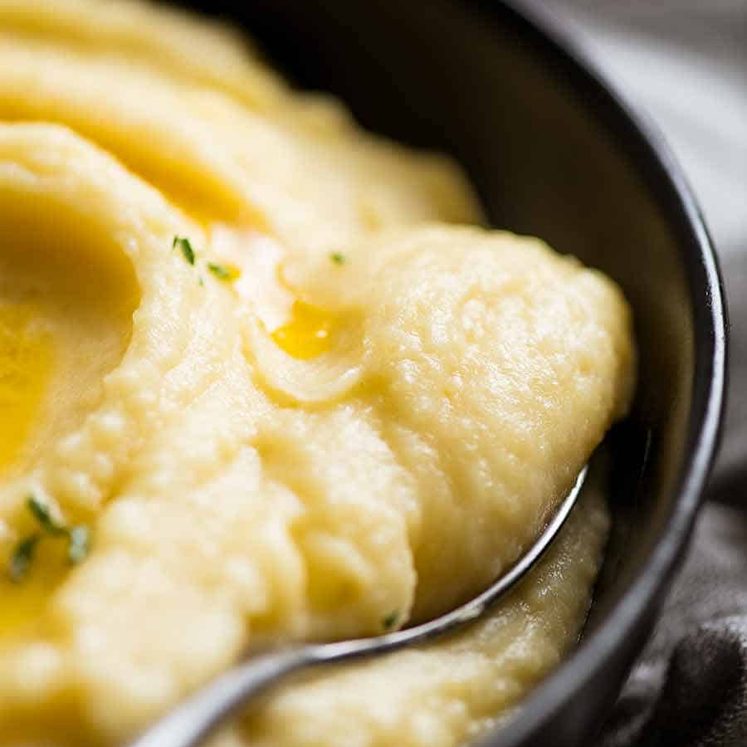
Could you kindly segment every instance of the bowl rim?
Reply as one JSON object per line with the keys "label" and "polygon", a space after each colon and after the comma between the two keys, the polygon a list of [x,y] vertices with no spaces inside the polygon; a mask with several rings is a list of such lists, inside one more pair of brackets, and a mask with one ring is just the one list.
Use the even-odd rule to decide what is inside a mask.
{"label": "bowl rim", "polygon": [[507,18],[520,35],[555,61],[577,92],[593,101],[602,125],[612,134],[635,165],[677,235],[693,308],[694,346],[694,369],[686,440],[683,449],[686,459],[679,475],[673,505],[642,568],[609,613],[606,621],[595,631],[589,634],[522,703],[519,716],[487,733],[478,744],[487,747],[520,747],[552,716],[558,716],[583,685],[588,684],[599,670],[605,667],[632,632],[644,629],[649,633],[664,592],[685,552],[702,500],[702,493],[717,451],[725,404],[728,319],[720,271],[711,239],[695,196],[680,166],[657,126],[621,93],[582,48],[565,23],[540,0],[471,0],[471,4],[498,23]]}

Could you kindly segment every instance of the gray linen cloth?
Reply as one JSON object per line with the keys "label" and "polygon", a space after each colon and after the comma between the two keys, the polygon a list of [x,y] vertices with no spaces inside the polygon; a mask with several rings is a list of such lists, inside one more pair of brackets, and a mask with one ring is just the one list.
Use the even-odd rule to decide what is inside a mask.
{"label": "gray linen cloth", "polygon": [[720,258],[731,317],[731,385],[723,443],[689,556],[673,587],[654,636],[633,671],[609,721],[595,745],[606,747],[747,747],[747,0],[542,0],[545,7],[568,22],[579,44],[628,98],[658,124],[684,168],[703,209]]}

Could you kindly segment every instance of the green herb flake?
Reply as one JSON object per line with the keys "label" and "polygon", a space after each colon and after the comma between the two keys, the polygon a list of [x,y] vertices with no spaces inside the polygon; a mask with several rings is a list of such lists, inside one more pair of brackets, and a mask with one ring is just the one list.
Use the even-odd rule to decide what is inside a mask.
{"label": "green herb flake", "polygon": [[77,564],[83,561],[89,554],[91,542],[91,534],[89,528],[83,525],[78,525],[71,528],[55,518],[50,510],[50,506],[34,495],[27,497],[26,506],[42,530],[31,534],[19,541],[12,554],[9,563],[9,576],[15,582],[22,580],[27,573],[33,561],[38,544],[46,537],[55,538],[64,538],[67,542],[67,557],[71,564]]}
{"label": "green herb flake", "polygon": [[68,560],[73,564],[78,564],[84,560],[88,555],[90,551],[91,541],[90,530],[85,525],[79,525],[69,529]]}
{"label": "green herb flake", "polygon": [[191,244],[190,239],[183,237],[175,236],[172,245],[172,249],[178,248],[187,262],[192,266],[194,266],[196,262],[196,253]]}
{"label": "green herb flake", "polygon": [[209,271],[217,278],[223,281],[229,282],[235,279],[237,274],[235,269],[219,263],[208,262],[207,265]]}
{"label": "green herb flake", "polygon": [[393,629],[396,625],[399,619],[399,611],[393,611],[382,619],[382,626],[385,631],[389,631]]}
{"label": "green herb flake", "polygon": [[10,579],[14,582],[20,582],[26,575],[33,561],[37,545],[41,539],[41,535],[37,533],[29,536],[18,542],[10,558],[9,571]]}
{"label": "green herb flake", "polygon": [[330,254],[330,258],[332,262],[338,265],[343,265],[347,261],[345,255],[339,252],[335,252]]}
{"label": "green herb flake", "polygon": [[53,535],[61,535],[67,533],[67,528],[53,517],[49,506],[34,495],[30,495],[27,499],[26,505],[41,527],[46,532]]}

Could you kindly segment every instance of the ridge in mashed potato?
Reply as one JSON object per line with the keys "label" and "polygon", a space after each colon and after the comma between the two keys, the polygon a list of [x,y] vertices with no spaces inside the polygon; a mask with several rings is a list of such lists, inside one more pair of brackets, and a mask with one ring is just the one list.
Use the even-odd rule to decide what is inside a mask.
{"label": "ridge in mashed potato", "polygon": [[[483,228],[475,195],[458,167],[446,157],[417,153],[361,132],[339,104],[323,96],[291,92],[232,31],[156,5],[120,0],[0,0],[0,443],[0,555],[7,569],[0,581],[0,747],[113,747],[126,742],[193,690],[255,648],[278,643],[372,635],[441,613],[486,587],[531,542],[614,421],[624,415],[633,389],[634,354],[628,305],[611,280],[535,240]],[[580,634],[609,522],[602,497],[589,490],[563,534],[536,572],[488,618],[448,640],[283,686],[257,709],[226,728],[215,744],[272,747],[385,745],[453,747],[472,739],[514,706],[562,657]]]}

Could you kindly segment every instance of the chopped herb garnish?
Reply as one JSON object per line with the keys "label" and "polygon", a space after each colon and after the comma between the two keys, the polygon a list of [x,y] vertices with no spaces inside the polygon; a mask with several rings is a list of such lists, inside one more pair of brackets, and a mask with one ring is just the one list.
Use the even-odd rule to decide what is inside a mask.
{"label": "chopped herb garnish", "polygon": [[397,623],[399,618],[399,611],[393,611],[382,620],[382,625],[385,631],[389,631],[393,629]]}
{"label": "chopped herb garnish", "polygon": [[32,495],[27,498],[27,506],[29,510],[36,519],[43,530],[52,535],[59,535],[67,533],[67,528],[53,517],[49,507],[35,496]]}
{"label": "chopped herb garnish", "polygon": [[[231,266],[213,262],[202,262],[200,263],[207,267],[208,271],[217,278],[223,281],[230,281],[234,280],[238,277],[239,273],[237,269]],[[172,245],[172,249],[179,249],[184,258],[190,266],[196,266],[198,262],[198,256],[189,239],[185,237],[175,236]],[[200,275],[197,280],[201,287],[204,285],[204,278]]]}
{"label": "chopped herb garnish", "polygon": [[234,279],[236,275],[236,271],[234,269],[218,263],[208,262],[207,265],[209,271],[217,278],[224,281],[230,281]]}
{"label": "chopped herb garnish", "polygon": [[9,575],[12,581],[18,582],[24,578],[33,560],[38,542],[40,541],[42,536],[39,534],[33,534],[18,542],[11,556],[9,568]]}
{"label": "chopped herb garnish", "polygon": [[332,262],[339,265],[343,265],[346,261],[345,255],[339,252],[335,252],[330,254],[330,258]]}
{"label": "chopped herb garnish", "polygon": [[37,546],[44,537],[65,537],[68,543],[67,552],[69,561],[73,564],[77,564],[86,558],[89,552],[91,543],[90,530],[86,526],[78,525],[71,528],[54,517],[49,506],[36,496],[32,495],[27,498],[26,506],[39,525],[42,531],[32,533],[19,541],[10,558],[9,575],[13,581],[19,581],[26,575],[34,558]]}
{"label": "chopped herb garnish", "polygon": [[90,550],[90,531],[87,526],[79,525],[69,530],[68,560],[73,564],[77,564],[83,561],[87,556]]}
{"label": "chopped herb garnish", "polygon": [[187,262],[194,267],[196,260],[196,253],[191,244],[190,239],[183,237],[175,236],[172,244],[172,248],[178,248]]}

